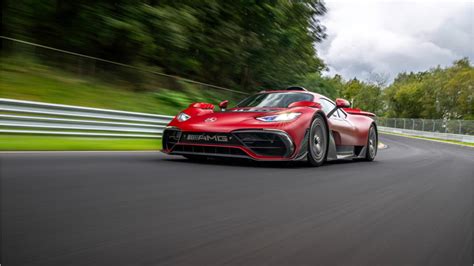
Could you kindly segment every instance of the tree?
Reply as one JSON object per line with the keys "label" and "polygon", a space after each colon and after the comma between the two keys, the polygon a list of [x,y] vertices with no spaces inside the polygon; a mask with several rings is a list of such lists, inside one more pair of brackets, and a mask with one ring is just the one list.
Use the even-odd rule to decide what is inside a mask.
{"label": "tree", "polygon": [[353,107],[355,107],[378,114],[380,114],[382,107],[381,92],[381,88],[377,85],[366,83],[354,78],[345,84],[342,90],[341,95],[353,103]]}
{"label": "tree", "polygon": [[49,46],[133,65],[142,65],[161,68],[167,73],[186,77],[214,84],[251,91],[266,88],[279,88],[296,82],[300,76],[310,73],[319,73],[324,67],[322,60],[317,57],[314,43],[325,39],[325,30],[318,18],[326,13],[325,5],[318,0],[285,1],[263,0],[210,1],[134,0],[79,0],[75,1],[59,0],[44,1],[22,0],[9,0],[3,4],[8,15],[2,26],[9,36],[34,42]]}
{"label": "tree", "polygon": [[302,80],[297,83],[309,90],[316,92],[334,99],[338,97],[339,93],[344,85],[342,79],[338,74],[333,77],[322,77],[319,73],[315,72],[316,73],[311,73],[304,76],[300,79]]}
{"label": "tree", "polygon": [[444,68],[437,67],[424,72],[412,73],[400,73],[389,87],[384,90],[384,97],[388,107],[387,114],[390,117],[421,118],[438,119],[442,118],[451,119],[473,119],[474,107],[473,97],[474,93],[474,69],[467,58],[464,58],[454,62],[452,66]]}

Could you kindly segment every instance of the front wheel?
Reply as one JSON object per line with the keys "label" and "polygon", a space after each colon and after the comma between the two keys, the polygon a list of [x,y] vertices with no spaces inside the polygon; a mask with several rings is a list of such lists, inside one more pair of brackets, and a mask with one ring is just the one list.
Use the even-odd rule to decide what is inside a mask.
{"label": "front wheel", "polygon": [[328,132],[326,123],[322,117],[318,114],[313,121],[310,128],[309,138],[308,153],[308,159],[309,163],[313,166],[319,166],[323,164],[326,159],[328,147]]}
{"label": "front wheel", "polygon": [[378,139],[377,132],[374,125],[372,124],[369,129],[369,133],[368,136],[366,153],[365,158],[366,161],[372,161],[374,160],[377,153],[378,145]]}

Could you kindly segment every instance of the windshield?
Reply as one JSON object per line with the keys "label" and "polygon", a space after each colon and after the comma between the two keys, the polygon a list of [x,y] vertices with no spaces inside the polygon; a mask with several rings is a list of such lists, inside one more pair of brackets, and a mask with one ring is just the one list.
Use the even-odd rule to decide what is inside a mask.
{"label": "windshield", "polygon": [[253,95],[243,100],[235,106],[238,107],[273,107],[286,108],[292,103],[300,101],[313,101],[313,95],[306,93],[294,93],[283,92],[279,93],[264,93]]}

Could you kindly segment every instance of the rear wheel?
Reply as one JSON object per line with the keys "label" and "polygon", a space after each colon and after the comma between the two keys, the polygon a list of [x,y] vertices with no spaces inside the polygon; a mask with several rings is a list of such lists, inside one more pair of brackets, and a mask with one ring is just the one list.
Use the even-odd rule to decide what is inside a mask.
{"label": "rear wheel", "polygon": [[313,166],[319,166],[323,164],[326,159],[328,147],[328,133],[327,126],[323,118],[318,114],[313,121],[310,128],[308,151],[308,162]]}
{"label": "rear wheel", "polygon": [[378,145],[378,139],[377,132],[373,123],[369,129],[369,133],[368,136],[366,153],[365,160],[369,161],[373,161],[374,160],[377,153]]}

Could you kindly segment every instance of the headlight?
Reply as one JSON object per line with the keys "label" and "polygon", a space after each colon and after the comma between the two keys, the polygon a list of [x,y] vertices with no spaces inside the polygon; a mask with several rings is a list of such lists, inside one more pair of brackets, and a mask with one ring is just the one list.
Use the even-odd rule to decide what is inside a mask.
{"label": "headlight", "polygon": [[257,117],[256,119],[261,121],[268,122],[277,122],[290,121],[295,119],[301,115],[301,113],[296,113],[292,112],[290,113],[283,113],[275,115],[265,116],[261,117]]}
{"label": "headlight", "polygon": [[182,112],[177,115],[177,119],[179,122],[183,122],[191,118],[191,116],[187,115],[188,114]]}

